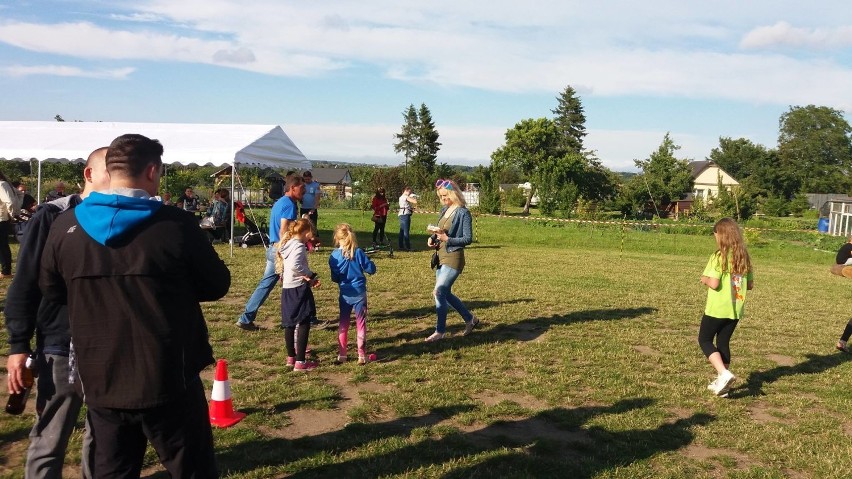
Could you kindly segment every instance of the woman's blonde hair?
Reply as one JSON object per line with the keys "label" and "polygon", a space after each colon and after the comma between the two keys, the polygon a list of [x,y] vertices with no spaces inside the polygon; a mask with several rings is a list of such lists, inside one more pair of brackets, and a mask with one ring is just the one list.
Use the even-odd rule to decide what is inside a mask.
{"label": "woman's blonde hair", "polygon": [[[286,242],[298,235],[306,233],[313,230],[312,224],[309,219],[300,218],[291,224],[280,241],[273,246],[277,249]],[[279,252],[275,258],[275,272],[280,275],[283,271],[283,259]]]}
{"label": "woman's blonde hair", "polygon": [[348,223],[341,223],[336,226],[334,233],[334,245],[340,247],[345,258],[350,260],[354,258],[355,252],[358,246],[356,235]]}
{"label": "woman's blonde hair", "polygon": [[752,267],[749,254],[748,254],[740,227],[732,218],[722,218],[714,224],[713,231],[716,235],[719,248],[717,252],[720,258],[721,272],[733,274],[744,275],[751,271]]}
{"label": "woman's blonde hair", "polygon": [[466,202],[464,196],[463,196],[459,187],[454,181],[450,180],[445,180],[449,185],[439,187],[435,190],[440,195],[441,190],[445,191],[454,205],[460,207],[466,207]]}

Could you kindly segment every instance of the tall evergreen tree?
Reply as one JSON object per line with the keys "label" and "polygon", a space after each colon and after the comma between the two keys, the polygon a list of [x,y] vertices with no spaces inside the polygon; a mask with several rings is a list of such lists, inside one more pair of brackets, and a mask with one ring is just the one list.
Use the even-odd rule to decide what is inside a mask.
{"label": "tall evergreen tree", "polygon": [[439,134],[435,127],[430,111],[424,102],[419,108],[418,117],[418,128],[416,138],[416,151],[414,161],[420,169],[424,170],[428,174],[434,173],[437,156],[441,143],[438,142]]}
{"label": "tall evergreen tree", "polygon": [[558,102],[557,108],[550,111],[555,115],[554,122],[560,134],[561,140],[561,146],[568,152],[580,153],[583,149],[583,139],[586,135],[584,109],[580,100],[575,91],[569,84],[557,98]]}
{"label": "tall evergreen tree", "polygon": [[397,140],[394,144],[394,149],[395,153],[403,153],[406,167],[410,160],[414,158],[417,151],[417,137],[420,127],[417,111],[412,103],[403,113],[404,122],[400,132],[393,136]]}

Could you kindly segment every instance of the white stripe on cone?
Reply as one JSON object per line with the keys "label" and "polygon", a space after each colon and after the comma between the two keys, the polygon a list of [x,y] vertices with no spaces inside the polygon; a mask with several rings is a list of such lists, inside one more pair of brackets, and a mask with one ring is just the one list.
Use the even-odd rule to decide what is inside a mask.
{"label": "white stripe on cone", "polygon": [[229,380],[222,381],[214,380],[211,396],[211,400],[216,401],[221,401],[230,400],[232,396],[230,387]]}

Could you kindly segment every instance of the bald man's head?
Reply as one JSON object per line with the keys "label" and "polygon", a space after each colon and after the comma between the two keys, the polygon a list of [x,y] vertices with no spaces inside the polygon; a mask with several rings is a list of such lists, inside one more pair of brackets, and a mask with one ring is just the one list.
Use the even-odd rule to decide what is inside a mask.
{"label": "bald man's head", "polygon": [[102,147],[95,150],[88,156],[84,170],[84,188],[80,196],[84,198],[94,191],[102,191],[108,189],[109,185],[109,176],[106,169],[106,155],[109,147]]}

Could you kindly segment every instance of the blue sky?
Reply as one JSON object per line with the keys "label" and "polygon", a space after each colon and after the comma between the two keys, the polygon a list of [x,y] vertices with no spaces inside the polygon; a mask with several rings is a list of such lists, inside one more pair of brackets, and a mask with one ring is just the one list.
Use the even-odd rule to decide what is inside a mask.
{"label": "blue sky", "polygon": [[580,93],[587,117],[586,147],[595,151],[605,165],[617,171],[634,171],[633,159],[646,158],[670,131],[682,158],[704,159],[722,136],[744,137],[768,147],[776,146],[779,117],[793,105],[823,105],[845,111],[852,109],[852,16],[845,1],[726,1],[704,2],[662,1],[423,1],[151,0],[39,0],[21,1],[1,0],[0,13],[0,120],[49,120],[59,113],[67,120],[101,121],[280,124],[309,159],[400,164],[391,144],[409,104],[427,103],[441,136],[440,162],[471,165],[490,164],[490,154],[502,144],[504,132],[525,118],[550,117],[560,91],[570,84]]}

